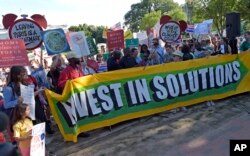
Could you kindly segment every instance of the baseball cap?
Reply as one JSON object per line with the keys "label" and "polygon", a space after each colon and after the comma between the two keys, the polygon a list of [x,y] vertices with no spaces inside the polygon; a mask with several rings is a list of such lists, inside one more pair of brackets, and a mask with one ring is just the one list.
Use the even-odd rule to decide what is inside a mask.
{"label": "baseball cap", "polygon": [[66,56],[66,57],[68,60],[74,58],[79,58],[81,57],[77,56],[75,52],[71,51],[67,53]]}
{"label": "baseball cap", "polygon": [[179,51],[175,51],[173,54],[173,55],[183,57],[183,53]]}

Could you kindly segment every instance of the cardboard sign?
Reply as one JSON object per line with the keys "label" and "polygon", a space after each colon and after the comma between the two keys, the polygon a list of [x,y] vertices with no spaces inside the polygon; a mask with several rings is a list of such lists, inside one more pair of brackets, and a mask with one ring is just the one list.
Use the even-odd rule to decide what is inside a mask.
{"label": "cardboard sign", "polygon": [[44,31],[43,34],[43,38],[46,50],[47,50],[48,55],[53,55],[58,54],[64,52],[70,51],[70,48],[68,43],[67,40],[66,36],[63,30],[64,29],[55,29],[53,30]]}
{"label": "cardboard sign", "polygon": [[24,66],[29,65],[29,61],[27,56],[26,49],[25,45],[23,40],[19,39],[16,39],[12,40],[0,40],[0,67],[10,67],[14,65],[19,65]]}
{"label": "cardboard sign", "polygon": [[165,42],[173,42],[177,41],[180,37],[181,33],[181,29],[178,23],[174,21],[170,21],[166,23],[161,26],[160,31],[160,38]]}
{"label": "cardboard sign", "polygon": [[126,44],[126,48],[137,48],[139,45],[139,39],[127,39],[125,40]]}
{"label": "cardboard sign", "polygon": [[33,125],[32,132],[31,146],[30,151],[30,156],[45,156],[45,123],[41,123],[39,124],[38,124],[34,126]]}
{"label": "cardboard sign", "polygon": [[21,19],[19,20],[18,20],[10,27],[9,32],[10,39],[23,39],[24,42],[27,50],[30,50],[34,49],[38,47],[42,44],[42,37],[41,35],[42,29],[39,24],[38,24],[34,21],[27,19]]}
{"label": "cardboard sign", "polygon": [[92,37],[90,37],[86,38],[86,39],[90,53],[91,57],[92,56],[98,53],[98,50],[96,44],[95,45],[94,41]]}
{"label": "cardboard sign", "polygon": [[111,49],[122,48],[120,49],[124,48],[124,34],[123,30],[118,30],[116,31],[110,31],[107,33],[108,47],[111,51]]}
{"label": "cardboard sign", "polygon": [[70,41],[72,50],[77,54],[77,56],[81,57],[90,55],[90,53],[87,42],[84,32],[70,32]]}

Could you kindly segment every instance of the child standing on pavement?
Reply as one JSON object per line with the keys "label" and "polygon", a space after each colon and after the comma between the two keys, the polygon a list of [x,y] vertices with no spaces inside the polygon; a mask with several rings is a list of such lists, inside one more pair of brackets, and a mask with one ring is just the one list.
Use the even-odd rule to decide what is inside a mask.
{"label": "child standing on pavement", "polygon": [[26,104],[21,104],[23,103],[19,104],[15,107],[13,116],[11,120],[12,129],[14,133],[14,137],[17,142],[20,152],[22,156],[30,156],[30,151],[31,135],[33,123],[29,116],[30,112],[30,109],[28,105]]}

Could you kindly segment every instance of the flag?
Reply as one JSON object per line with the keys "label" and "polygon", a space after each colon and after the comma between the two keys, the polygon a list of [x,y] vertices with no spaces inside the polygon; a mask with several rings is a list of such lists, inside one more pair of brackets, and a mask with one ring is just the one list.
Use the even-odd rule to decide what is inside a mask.
{"label": "flag", "polygon": [[188,33],[194,33],[194,25],[188,25],[186,30],[184,30]]}
{"label": "flag", "polygon": [[111,27],[111,31],[112,29],[113,31],[122,29],[121,24],[121,22],[119,22],[117,23]]}
{"label": "flag", "polygon": [[102,36],[104,39],[108,39],[107,38],[108,27],[105,27],[103,31],[103,34]]}
{"label": "flag", "polygon": [[130,30],[126,30],[128,31],[124,32],[124,37],[125,41],[127,39],[132,39],[133,38],[133,34]]}

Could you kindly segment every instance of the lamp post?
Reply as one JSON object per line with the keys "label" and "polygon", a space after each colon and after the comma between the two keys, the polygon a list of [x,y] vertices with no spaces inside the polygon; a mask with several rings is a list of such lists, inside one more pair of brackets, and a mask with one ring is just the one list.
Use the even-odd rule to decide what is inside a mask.
{"label": "lamp post", "polygon": [[185,0],[185,11],[187,15],[187,20],[190,25],[192,23],[192,19],[193,7],[193,0]]}

